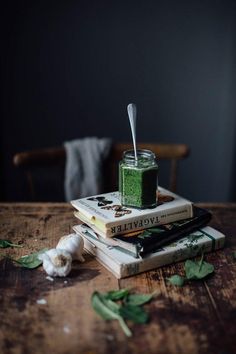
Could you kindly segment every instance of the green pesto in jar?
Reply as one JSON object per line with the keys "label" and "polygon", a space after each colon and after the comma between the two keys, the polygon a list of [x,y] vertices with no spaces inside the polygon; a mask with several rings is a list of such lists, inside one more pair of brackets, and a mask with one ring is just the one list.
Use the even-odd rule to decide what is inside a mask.
{"label": "green pesto in jar", "polygon": [[125,151],[123,154],[123,159],[119,165],[119,189],[121,201],[121,205],[128,206],[139,208],[146,208],[155,207],[157,203],[156,191],[157,189],[157,177],[158,167],[156,161],[155,154],[149,150],[142,149],[137,151],[137,155],[138,159],[136,163],[134,156],[134,150]]}

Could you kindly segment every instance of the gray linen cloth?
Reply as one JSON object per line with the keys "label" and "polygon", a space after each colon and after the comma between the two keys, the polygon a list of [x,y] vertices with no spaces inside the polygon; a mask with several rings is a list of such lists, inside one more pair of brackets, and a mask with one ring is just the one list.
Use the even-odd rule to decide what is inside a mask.
{"label": "gray linen cloth", "polygon": [[83,197],[94,195],[101,193],[102,183],[103,185],[102,166],[104,159],[108,156],[111,146],[111,139],[105,138],[100,139],[96,137],[85,137],[87,138],[73,140],[64,143],[66,154],[65,179],[64,184],[65,197],[66,201],[69,201]]}

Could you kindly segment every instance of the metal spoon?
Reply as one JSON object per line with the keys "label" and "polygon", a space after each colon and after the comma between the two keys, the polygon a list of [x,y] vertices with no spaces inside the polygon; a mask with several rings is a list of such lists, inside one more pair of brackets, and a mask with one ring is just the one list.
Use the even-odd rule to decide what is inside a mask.
{"label": "metal spoon", "polygon": [[136,105],[132,103],[128,104],[127,108],[130,124],[132,136],[134,151],[135,160],[135,164],[137,164],[138,159],[137,156],[136,139],[136,120],[137,112]]}

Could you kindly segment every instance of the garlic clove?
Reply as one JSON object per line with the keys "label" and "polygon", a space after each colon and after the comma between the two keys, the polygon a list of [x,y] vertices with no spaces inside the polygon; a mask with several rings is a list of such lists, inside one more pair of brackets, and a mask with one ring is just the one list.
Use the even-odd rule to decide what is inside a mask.
{"label": "garlic clove", "polygon": [[43,267],[46,272],[49,276],[54,276],[64,277],[68,275],[71,269],[72,259],[72,258],[69,252],[63,249],[51,249],[39,255],[38,254],[38,258],[43,261]]}
{"label": "garlic clove", "polygon": [[82,237],[80,235],[76,234],[72,233],[74,234],[71,234],[61,237],[56,247],[56,249],[64,249],[70,253],[72,257],[73,260],[78,260],[82,262],[84,262],[85,261],[82,255],[84,247],[84,241]]}

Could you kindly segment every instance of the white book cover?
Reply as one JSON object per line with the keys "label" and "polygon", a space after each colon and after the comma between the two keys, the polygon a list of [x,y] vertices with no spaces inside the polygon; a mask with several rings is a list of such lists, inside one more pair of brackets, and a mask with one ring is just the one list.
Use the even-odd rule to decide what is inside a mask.
{"label": "white book cover", "polygon": [[193,212],[192,203],[188,200],[161,187],[158,187],[158,204],[156,207],[147,209],[138,209],[129,207],[125,207],[120,204],[119,192],[112,192],[90,197],[83,198],[71,201],[71,203],[76,210],[75,216],[86,223],[86,222],[104,237],[112,237],[116,235],[150,227],[168,223],[189,218],[193,216]]}
{"label": "white book cover", "polygon": [[150,254],[143,258],[135,258],[111,245],[109,245],[89,237],[87,233],[83,233],[83,225],[76,225],[75,231],[83,237],[85,250],[92,255],[103,265],[118,278],[122,278],[134,275],[146,271],[187,259],[201,254],[201,252],[207,253],[222,248],[224,245],[225,239],[225,235],[213,228],[208,226],[200,229],[177,241],[166,246],[155,252]]}

